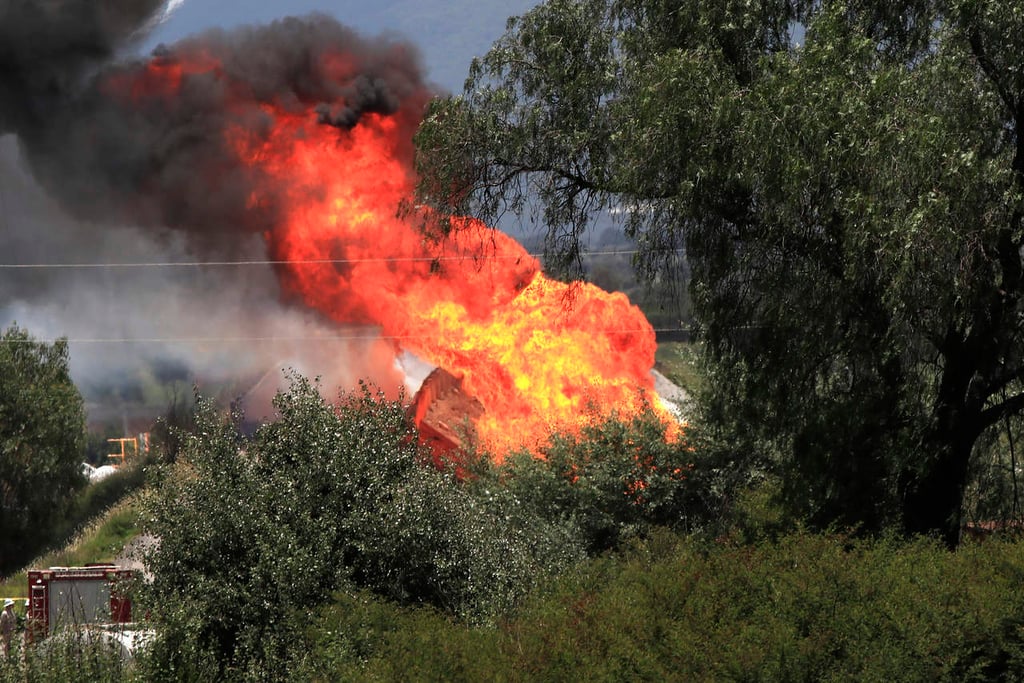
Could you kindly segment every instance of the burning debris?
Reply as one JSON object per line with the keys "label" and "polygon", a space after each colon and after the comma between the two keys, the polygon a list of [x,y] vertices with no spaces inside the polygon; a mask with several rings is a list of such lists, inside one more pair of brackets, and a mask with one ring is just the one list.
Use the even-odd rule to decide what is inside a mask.
{"label": "burning debris", "polygon": [[436,368],[424,381],[414,398],[410,411],[419,430],[421,441],[430,447],[438,463],[448,453],[465,445],[464,440],[474,441],[477,437],[474,425],[484,413],[483,405],[475,398],[465,393],[461,383],[455,376],[441,368]]}
{"label": "burning debris", "polygon": [[[266,26],[211,32],[160,49],[148,60],[105,63],[145,20],[163,5],[113,1],[60,0],[46,5],[81,12],[84,39],[34,50],[3,41],[16,11],[12,3],[0,4],[0,130],[14,132],[36,177],[76,217],[99,224],[127,224],[179,231],[200,259],[235,257],[256,237],[273,265],[283,301],[313,311],[334,324],[375,326],[390,349],[388,363],[406,349],[439,368],[417,400],[419,426],[443,444],[457,444],[454,416],[463,412],[483,446],[498,454],[523,446],[535,449],[552,429],[575,430],[596,414],[636,413],[653,393],[654,332],[642,313],[625,298],[582,283],[571,287],[544,277],[538,261],[507,235],[465,217],[445,241],[429,241],[419,229],[431,214],[402,215],[415,187],[412,136],[431,93],[410,45],[392,40],[366,40],[327,16],[288,18]],[[20,21],[57,21],[57,14],[24,11]],[[121,4],[138,10],[123,14]]]}

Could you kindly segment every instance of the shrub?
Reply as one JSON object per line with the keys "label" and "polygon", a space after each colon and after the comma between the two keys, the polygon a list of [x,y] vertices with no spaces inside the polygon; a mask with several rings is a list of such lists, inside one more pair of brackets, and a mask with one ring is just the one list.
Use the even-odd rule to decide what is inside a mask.
{"label": "shrub", "polygon": [[162,539],[149,561],[155,577],[148,599],[163,627],[148,664],[153,678],[226,678],[281,679],[302,653],[293,649],[307,612],[341,588],[358,585],[403,605],[430,604],[463,618],[485,621],[504,611],[536,581],[578,559],[580,551],[560,528],[519,512],[513,499],[472,495],[449,474],[428,466],[403,406],[369,390],[342,395],[335,406],[324,401],[313,383],[295,376],[290,389],[274,400],[281,418],[247,438],[207,402],[202,402],[195,432],[189,436],[175,466],[162,469],[156,491],[147,508],[146,530]]}
{"label": "shrub", "polygon": [[487,487],[499,486],[549,521],[574,528],[591,555],[615,548],[657,526],[692,530],[704,522],[709,506],[703,498],[708,492],[701,479],[706,472],[694,470],[695,453],[685,437],[675,441],[666,440],[666,426],[654,413],[646,412],[632,418],[610,417],[585,428],[580,435],[555,434],[538,459],[527,453],[513,454],[484,481]]}
{"label": "shrub", "polygon": [[338,593],[330,604],[320,610],[305,633],[311,654],[297,670],[296,679],[318,681],[365,680],[501,680],[501,673],[510,669],[511,660],[503,654],[498,630],[489,626],[472,626],[455,620],[431,607],[400,607],[370,593]]}
{"label": "shrub", "polygon": [[[313,627],[312,658],[335,668],[319,671],[320,680],[477,680],[482,670],[488,680],[671,680],[956,681],[1021,680],[1024,600],[1024,544],[999,541],[966,545],[954,554],[931,540],[864,539],[799,532],[754,545],[704,542],[663,531],[653,533],[620,556],[607,555],[594,559],[533,596],[516,616],[490,628],[453,624],[433,613],[414,613],[348,596],[321,612]],[[416,672],[404,677],[394,662]]]}
{"label": "shrub", "polygon": [[11,655],[5,660],[0,657],[0,683],[21,683],[28,680],[37,683],[67,683],[71,682],[116,683],[137,680],[137,672],[130,659],[123,657],[120,646],[109,639],[99,637],[97,631],[66,631],[39,644],[26,646],[19,637],[13,642]]}

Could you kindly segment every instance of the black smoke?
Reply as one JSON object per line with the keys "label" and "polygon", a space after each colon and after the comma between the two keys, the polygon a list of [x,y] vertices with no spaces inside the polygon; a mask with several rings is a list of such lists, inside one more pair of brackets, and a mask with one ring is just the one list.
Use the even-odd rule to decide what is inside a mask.
{"label": "black smoke", "polygon": [[[265,237],[278,224],[274,188],[263,184],[259,172],[240,163],[224,139],[226,130],[239,126],[260,137],[274,125],[267,103],[287,112],[306,112],[343,133],[368,113],[391,114],[410,132],[394,151],[411,159],[411,135],[429,95],[415,48],[393,38],[366,39],[326,15],[283,19],[267,25],[203,33],[139,57],[134,53],[165,10],[166,0],[0,0],[0,260],[5,264],[89,264],[268,259]],[[283,304],[276,276],[270,267],[78,268],[0,269],[0,327],[17,321],[39,337],[69,336],[72,341],[72,367],[81,386],[119,384],[126,375],[160,376],[160,368],[187,366],[193,378],[263,376],[274,367],[293,366],[336,383],[370,377],[384,384],[389,368],[379,368],[385,357],[371,342],[327,324],[315,314]],[[186,70],[172,97],[151,83],[152,72],[195,63],[212,64],[210,68]]]}
{"label": "black smoke", "polygon": [[117,54],[145,37],[147,27],[163,8],[166,0],[0,0],[0,133],[30,130],[50,117],[74,95],[89,72],[110,62]]}
{"label": "black smoke", "polygon": [[[401,116],[412,130],[429,95],[415,49],[404,43],[385,39],[368,40],[324,15],[282,19],[269,25],[226,31],[211,31],[156,50],[149,60],[102,62],[117,55],[121,45],[136,39],[161,3],[64,0],[46,12],[27,2],[5,5],[4,33],[23,20],[39,30],[49,44],[33,50],[34,42],[22,40],[0,48],[0,81],[4,94],[3,128],[16,134],[35,177],[75,216],[92,222],[114,222],[180,229],[195,233],[198,247],[226,244],[219,236],[271,231],[277,221],[274,191],[260,183],[259,172],[239,163],[224,134],[229,127],[239,126],[258,136],[269,131],[274,122],[263,106],[271,104],[291,113],[316,112],[321,122],[347,130],[368,112]],[[183,65],[187,68],[173,97],[161,90],[150,71],[171,71]],[[251,198],[255,187],[261,188],[258,209],[254,210]],[[187,64],[213,64],[189,74]]]}

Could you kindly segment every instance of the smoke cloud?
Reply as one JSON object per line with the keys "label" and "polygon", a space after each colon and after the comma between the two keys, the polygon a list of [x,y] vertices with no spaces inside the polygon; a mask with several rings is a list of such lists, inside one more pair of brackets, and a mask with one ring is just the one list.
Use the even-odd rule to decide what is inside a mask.
{"label": "smoke cloud", "polygon": [[147,24],[166,3],[162,0],[0,0],[0,132],[12,132],[33,127],[38,121],[48,118],[79,87],[86,73],[113,59],[119,50],[129,48],[144,37]]}
{"label": "smoke cloud", "polygon": [[[315,108],[325,124],[350,128],[367,112],[394,114],[406,107],[402,121],[412,129],[428,96],[414,49],[406,44],[384,40],[367,41],[329,17],[318,15],[302,18],[287,18],[262,27],[246,27],[231,32],[211,31],[170,46],[158,46],[152,61],[116,63],[88,73],[88,57],[68,64],[70,49],[85,41],[88,55],[115,54],[115,45],[98,46],[100,36],[132,39],[140,34],[123,26],[87,32],[87,40],[67,36],[68,51],[53,47],[56,56],[45,55],[50,66],[36,66],[33,59],[18,56],[0,65],[0,73],[13,72],[19,91],[29,96],[6,105],[7,128],[16,134],[35,177],[77,218],[100,222],[119,222],[173,228],[195,233],[200,246],[225,246],[220,237],[227,233],[229,251],[238,232],[260,233],[274,228],[276,221],[274,197],[261,196],[259,210],[254,210],[249,198],[259,179],[228,148],[227,130],[235,125],[250,131],[268,131],[272,122],[262,106],[271,103],[298,114]],[[180,86],[172,98],[163,89],[170,74]],[[31,85],[41,70],[56,87]],[[188,73],[195,64],[216,64],[215,69]],[[97,17],[85,26],[104,23]],[[16,111],[19,100],[27,107]]]}
{"label": "smoke cloud", "polygon": [[[386,387],[398,387],[403,374],[393,365],[394,349],[365,330],[343,328],[283,302],[272,266],[169,267],[161,263],[269,260],[264,237],[274,231],[278,219],[276,199],[228,148],[226,132],[238,126],[259,134],[272,124],[263,103],[293,112],[316,111],[322,124],[350,129],[367,113],[388,113],[410,132],[408,147],[396,152],[411,159],[411,135],[429,95],[415,49],[393,39],[367,40],[327,16],[287,18],[266,26],[209,32],[157,49],[151,59],[137,60],[130,53],[167,6],[166,0],[0,0],[0,261],[7,264],[136,264],[130,267],[0,269],[0,325],[16,321],[38,337],[70,336],[73,374],[87,396],[144,374],[163,377],[167,367],[199,381],[238,378],[239,393],[273,393],[285,365],[325,379],[325,384],[348,386],[366,377]],[[172,99],[161,88],[170,73],[180,86]],[[189,71],[196,64],[216,63],[215,69]],[[256,186],[263,187],[257,203],[252,198]]]}

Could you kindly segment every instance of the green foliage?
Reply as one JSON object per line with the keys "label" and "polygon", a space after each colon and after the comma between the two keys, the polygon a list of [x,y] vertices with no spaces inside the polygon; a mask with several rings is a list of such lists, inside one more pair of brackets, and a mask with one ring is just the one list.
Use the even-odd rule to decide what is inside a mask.
{"label": "green foliage", "polygon": [[[302,656],[284,664],[270,661],[264,679],[321,681],[518,680],[771,680],[1014,681],[1024,675],[1024,543],[1000,538],[965,544],[954,554],[929,539],[907,542],[890,537],[873,540],[800,532],[753,544],[702,541],[660,531],[614,555],[598,557],[537,588],[516,614],[491,624],[470,624],[428,606],[400,605],[375,593],[351,589],[338,592],[304,615],[291,637]],[[69,640],[31,651],[28,665],[18,659],[0,669],[0,680],[153,680],[153,661],[147,656],[127,667],[98,646]],[[215,660],[191,659],[163,677],[197,681],[239,677],[237,671],[219,672]]]}
{"label": "green foliage", "polygon": [[[130,539],[138,534],[140,509],[138,497],[130,497],[109,508],[89,523],[79,528],[76,535],[69,539],[66,546],[35,558],[28,567],[43,568],[53,566],[81,566],[91,563],[112,562]],[[25,596],[27,592],[27,567],[7,577],[0,585],[0,596]]]}
{"label": "green foliage", "polygon": [[62,547],[84,528],[98,519],[103,520],[103,515],[133,494],[141,490],[145,482],[144,462],[123,467],[99,481],[88,485],[74,496],[64,516],[55,522],[52,530],[44,536],[47,540],[45,548]]}
{"label": "green foliage", "polygon": [[735,486],[731,490],[736,499],[732,501],[729,511],[729,525],[721,538],[728,538],[737,543],[754,544],[776,539],[783,534],[792,532],[801,527],[802,520],[793,518],[786,506],[780,504],[780,483],[776,477],[767,476],[759,479],[751,479],[745,487]]}
{"label": "green foliage", "polygon": [[[936,533],[955,546],[975,442],[987,429],[1024,409],[1024,150],[1019,132],[1024,115],[1024,77],[1019,65],[1024,24],[1020,3],[997,0],[924,0],[898,4],[867,0],[790,1],[549,0],[509,24],[508,31],[471,70],[463,94],[434,102],[418,135],[422,198],[444,210],[489,219],[539,203],[555,265],[580,268],[584,228],[613,206],[640,249],[635,265],[651,279],[670,279],[681,272],[683,250],[692,268],[691,300],[711,369],[702,418],[735,453],[774,465],[793,513],[822,528],[835,525],[873,532],[891,526],[915,533]],[[799,46],[790,32],[798,25],[805,29]]]}
{"label": "green foliage", "polygon": [[504,680],[512,662],[501,650],[498,630],[490,627],[475,627],[453,621],[450,617],[430,608],[403,608],[366,593],[340,593],[314,615],[304,634],[304,642],[308,643],[310,655],[296,672],[296,679],[316,681],[437,680],[457,681]]}
{"label": "green foliage", "polygon": [[658,344],[655,367],[671,381],[693,395],[701,393],[703,389],[703,371],[701,365],[699,344],[691,342],[666,342]]}
{"label": "green foliage", "polygon": [[401,604],[431,604],[463,619],[486,620],[507,610],[531,585],[579,558],[579,551],[568,534],[515,507],[514,499],[472,497],[451,475],[428,466],[403,405],[369,391],[342,395],[335,406],[324,401],[313,384],[297,376],[289,391],[279,394],[274,403],[281,417],[247,439],[208,403],[202,403],[194,433],[188,435],[176,465],[164,469],[147,509],[146,530],[161,539],[148,564],[155,577],[147,598],[162,631],[147,665],[153,679],[239,678],[281,680],[304,653],[294,648],[308,612],[342,587],[359,586]]}
{"label": "green foliage", "polygon": [[[63,517],[54,521],[49,529],[39,529],[32,550],[43,553],[41,557],[22,559],[22,568],[32,562],[32,567],[61,566],[77,566],[94,562],[108,562],[114,560],[117,553],[128,539],[137,533],[137,500],[131,496],[143,487],[145,480],[144,468],[141,464],[120,469],[99,482],[88,485],[75,494]],[[0,595],[20,595],[26,591],[25,571],[20,571],[0,585]],[[2,586],[10,586],[7,593],[3,592]]]}
{"label": "green foliage", "polygon": [[527,453],[513,454],[487,478],[476,480],[475,487],[500,488],[502,495],[511,495],[553,523],[572,529],[591,555],[613,549],[655,527],[696,528],[706,522],[709,505],[700,495],[708,493],[703,483],[704,470],[695,476],[695,452],[685,437],[671,443],[666,437],[666,426],[653,412],[648,412],[628,419],[613,416],[586,428],[578,435],[554,434],[539,458]]}
{"label": "green foliage", "polygon": [[434,612],[401,610],[365,596],[343,595],[319,613],[307,633],[317,667],[314,680],[636,680],[804,680],[827,681],[870,680],[917,681],[1018,680],[1021,672],[1024,544],[998,541],[966,545],[952,554],[933,541],[855,540],[848,537],[798,533],[754,545],[709,544],[664,533],[652,536],[622,556],[599,558],[538,594],[515,617],[491,628],[454,624]]}
{"label": "green foliage", "polygon": [[75,498],[64,523],[70,528],[77,529],[84,523],[94,519],[113,506],[140,490],[145,483],[145,462],[139,462],[120,468],[115,472],[83,489]]}
{"label": "green foliage", "polygon": [[140,507],[138,497],[132,497],[109,509],[108,514],[100,517],[98,523],[80,533],[81,541],[75,544],[65,552],[53,555],[55,561],[45,566],[82,566],[90,563],[113,562],[128,541],[139,533]]}
{"label": "green foliage", "polygon": [[12,656],[0,664],[0,683],[31,681],[42,683],[117,683],[140,680],[130,660],[124,659],[118,645],[99,636],[97,631],[68,632],[49,639],[40,644],[26,646],[19,638],[12,649]]}
{"label": "green foliage", "polygon": [[971,479],[965,495],[965,517],[969,523],[1001,523],[1012,524],[1022,520],[1021,494],[1023,485],[1019,464],[1020,455],[1018,442],[1022,419],[1018,416],[1013,419],[1008,418],[983,434],[976,447],[977,452],[972,465]]}
{"label": "green foliage", "polygon": [[81,469],[85,439],[84,404],[69,375],[67,342],[60,340],[51,345],[33,340],[26,330],[13,326],[0,334],[0,540],[0,573],[17,567],[35,547],[35,539],[46,538],[46,532],[67,508],[73,493],[85,484]]}

